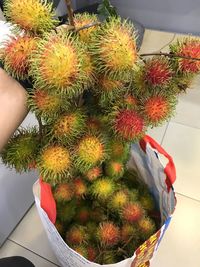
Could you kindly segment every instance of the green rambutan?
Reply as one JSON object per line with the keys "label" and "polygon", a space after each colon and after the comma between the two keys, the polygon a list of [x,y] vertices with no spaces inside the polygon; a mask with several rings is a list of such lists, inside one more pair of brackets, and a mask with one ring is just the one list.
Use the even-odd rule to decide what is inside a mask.
{"label": "green rambutan", "polygon": [[[200,43],[199,39],[195,38],[185,38],[182,42],[178,41],[177,42],[177,43],[170,45],[170,52],[176,55],[194,58],[200,59]],[[196,60],[192,60],[181,58],[180,58],[175,59],[175,60],[178,66],[178,70],[183,73],[190,74],[194,74],[199,72],[200,70],[200,61]]]}
{"label": "green rambutan", "polygon": [[155,202],[153,197],[149,194],[145,193],[145,195],[141,196],[139,199],[140,202],[142,206],[145,210],[149,212],[154,210],[155,208]]}
{"label": "green rambutan", "polygon": [[116,189],[116,185],[114,181],[107,177],[103,177],[93,182],[89,189],[91,193],[94,197],[104,201],[105,200],[106,200],[114,193]]}
{"label": "green rambutan", "polygon": [[118,179],[122,177],[124,173],[124,165],[121,161],[113,160],[108,160],[110,161],[106,161],[105,166],[105,175],[109,177],[111,177],[115,179]]}
{"label": "green rambutan", "polygon": [[57,208],[57,218],[60,222],[64,223],[64,225],[71,223],[71,222],[73,219],[76,213],[76,201],[73,199],[72,201],[68,202],[67,203],[63,205],[63,204],[58,203]]}
{"label": "green rambutan", "polygon": [[113,130],[116,136],[126,141],[136,141],[142,137],[144,135],[145,131],[145,122],[143,117],[137,112],[133,110],[123,109],[122,109],[115,112],[111,115],[112,125]]}
{"label": "green rambutan", "polygon": [[24,80],[24,79],[28,78],[28,76],[30,65],[30,60],[31,56],[36,49],[38,40],[38,38],[33,37],[26,35],[22,36],[14,37],[15,36],[10,37],[9,41],[6,41],[4,45],[2,57],[2,60],[4,64],[4,68],[11,76],[15,78]]}
{"label": "green rambutan", "polygon": [[119,17],[117,18],[113,17],[101,27],[101,29],[94,38],[92,46],[91,51],[94,55],[95,60],[97,68],[99,73],[108,74],[106,75],[117,80],[124,81],[130,80],[130,77],[136,64],[137,59],[137,55],[135,37],[133,25],[126,21],[122,21]]}
{"label": "green rambutan", "polygon": [[57,119],[52,127],[53,127],[52,131],[53,137],[62,142],[65,143],[69,144],[77,138],[82,134],[84,133],[85,129],[85,124],[86,116],[82,110],[78,109],[74,111],[70,112],[60,115],[58,119]]}
{"label": "green rambutan", "polygon": [[38,133],[37,129],[34,127],[26,130],[22,128],[17,131],[10,139],[4,149],[2,150],[1,155],[3,163],[9,167],[11,168],[15,167],[16,171],[21,172],[29,170],[32,164],[35,163],[35,160],[38,154],[38,148],[39,144]]}
{"label": "green rambutan", "polygon": [[52,3],[47,3],[47,1],[39,0],[6,0],[4,5],[6,18],[14,24],[18,25],[23,29],[27,31],[33,32],[34,34],[38,34],[49,31],[58,25],[58,20],[55,19],[56,16],[54,12],[53,13],[53,8]]}
{"label": "green rambutan", "polygon": [[87,206],[82,206],[78,208],[76,215],[76,217],[75,217],[77,222],[81,224],[84,224],[88,222],[90,218],[90,208]]}
{"label": "green rambutan", "polygon": [[71,200],[72,200],[73,196],[74,196],[74,192],[73,187],[71,183],[62,183],[57,185],[53,194],[54,196],[54,200],[55,198],[56,202],[61,203],[67,202]]}
{"label": "green rambutan", "polygon": [[88,258],[88,253],[85,245],[77,245],[70,247],[79,254],[85,258]]}
{"label": "green rambutan", "polygon": [[32,112],[33,111],[38,116],[40,116],[46,120],[46,121],[54,119],[59,114],[61,109],[65,106],[65,108],[70,106],[68,102],[63,100],[63,96],[62,98],[59,94],[52,93],[45,90],[39,89],[34,89],[28,96],[28,104]]}
{"label": "green rambutan", "polygon": [[108,147],[109,145],[109,155],[112,160],[119,160],[123,162],[124,162],[128,159],[130,148],[130,144],[126,142],[122,142],[122,141],[115,138],[112,138],[109,142]]}
{"label": "green rambutan", "polygon": [[97,232],[97,237],[99,241],[102,245],[102,246],[109,247],[115,246],[120,240],[120,231],[119,227],[114,224],[114,223],[110,221],[111,222],[107,221],[109,222],[104,222],[100,224],[98,229]]}
{"label": "green rambutan", "polygon": [[102,162],[106,159],[107,155],[105,142],[101,136],[99,136],[92,134],[88,134],[84,136],[83,136],[81,140],[79,142],[75,150],[75,161],[74,163],[77,169],[81,171],[83,173],[87,171],[93,167],[94,166]]}
{"label": "green rambutan", "polygon": [[127,190],[122,190],[124,189],[120,190],[116,192],[111,196],[109,201],[108,203],[108,207],[112,210],[116,211],[120,211],[123,207],[129,203],[130,198],[128,193]]}
{"label": "green rambutan", "polygon": [[[91,14],[84,12],[86,13],[79,14],[75,14],[74,17],[74,21],[76,29],[79,29],[85,26],[95,23],[98,23],[99,21],[97,15],[93,14]],[[91,36],[98,30],[96,29],[100,26],[97,25],[92,27],[80,30],[79,30],[78,35],[79,33],[80,40],[88,44],[91,42]]]}
{"label": "green rambutan", "polygon": [[101,263],[104,264],[112,264],[117,263],[116,254],[116,252],[114,251],[106,251],[104,252],[103,253],[103,254],[101,258]]}
{"label": "green rambutan", "polygon": [[171,118],[174,112],[176,106],[177,100],[177,98],[175,97],[165,97],[167,96],[156,94],[158,95],[153,95],[149,97],[145,100],[143,100],[143,103],[142,108],[144,116],[146,119],[149,125],[156,126],[157,126],[163,122]]}
{"label": "green rambutan", "polygon": [[144,215],[144,211],[141,205],[138,203],[137,202],[133,203],[130,202],[124,206],[123,207],[121,211],[121,216],[122,220],[127,221],[125,222],[131,223],[139,221]]}
{"label": "green rambutan", "polygon": [[153,234],[156,232],[156,226],[154,221],[149,217],[145,217],[141,218],[138,222],[138,227],[142,237],[146,240],[147,239]]}
{"label": "green rambutan", "polygon": [[168,86],[172,79],[173,73],[172,69],[170,65],[170,61],[165,57],[162,57],[158,56],[160,57],[154,57],[146,61],[143,70],[143,77],[144,81],[148,86],[157,87],[163,87],[161,88]]}
{"label": "green rambutan", "polygon": [[87,187],[84,181],[79,177],[78,177],[73,180],[73,184],[74,188],[75,196],[79,198],[84,196],[87,192]]}
{"label": "green rambutan", "polygon": [[97,167],[94,167],[88,170],[84,175],[87,180],[91,182],[95,180],[101,176],[102,176],[102,168],[99,166],[95,166]]}
{"label": "green rambutan", "polygon": [[31,61],[31,69],[30,73],[34,79],[36,88],[44,88],[51,91],[66,95],[69,98],[77,97],[84,89],[83,84],[88,78],[85,73],[83,66],[85,54],[87,52],[84,46],[78,40],[75,35],[69,32],[65,33],[61,32],[57,34],[55,33],[47,34],[44,39],[39,42],[38,48]]}
{"label": "green rambutan", "polygon": [[71,157],[69,152],[67,148],[57,144],[53,144],[46,147],[42,150],[37,164],[40,174],[42,177],[44,181],[48,182],[53,185],[57,184],[57,183],[61,182],[70,176],[70,171],[72,164]]}
{"label": "green rambutan", "polygon": [[123,243],[127,243],[132,237],[134,240],[138,239],[138,230],[136,226],[135,225],[126,223],[127,224],[123,224],[121,228],[121,240]]}
{"label": "green rambutan", "polygon": [[83,226],[77,225],[72,226],[68,231],[67,230],[65,241],[68,243],[66,244],[75,245],[80,245],[86,243],[86,242],[88,238],[87,231],[86,233],[86,228]]}

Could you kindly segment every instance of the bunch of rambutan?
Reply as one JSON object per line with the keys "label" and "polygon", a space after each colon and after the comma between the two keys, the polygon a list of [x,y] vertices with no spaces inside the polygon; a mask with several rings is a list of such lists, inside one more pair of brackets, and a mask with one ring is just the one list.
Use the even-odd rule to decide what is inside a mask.
{"label": "bunch of rambutan", "polygon": [[146,185],[141,182],[136,172],[127,170],[127,163],[132,143],[137,142],[144,136],[149,127],[154,127],[163,123],[173,115],[179,94],[189,86],[194,76],[200,72],[200,61],[188,60],[187,57],[200,59],[200,41],[195,38],[185,39],[170,46],[170,56],[161,55],[142,60],[137,50],[135,29],[133,24],[118,17],[111,17],[102,23],[96,14],[75,14],[74,19],[74,27],[67,27],[61,30],[55,29],[59,22],[55,15],[51,5],[42,0],[5,0],[5,14],[8,20],[16,25],[15,35],[3,44],[1,51],[1,60],[5,69],[13,78],[28,79],[33,82],[33,88],[28,91],[28,106],[38,119],[39,128],[19,129],[11,138],[1,154],[4,164],[21,172],[37,168],[43,180],[51,185],[57,208],[56,228],[69,246],[88,260],[103,264],[111,264],[133,255],[134,250],[154,233],[159,227],[159,219],[152,214],[158,214],[154,197],[150,194]]}

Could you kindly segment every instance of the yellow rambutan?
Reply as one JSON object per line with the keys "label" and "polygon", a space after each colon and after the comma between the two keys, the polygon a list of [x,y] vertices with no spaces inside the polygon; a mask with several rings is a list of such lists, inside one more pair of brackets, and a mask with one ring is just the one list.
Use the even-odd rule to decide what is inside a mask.
{"label": "yellow rambutan", "polygon": [[125,190],[120,190],[116,192],[111,196],[111,197],[109,201],[108,206],[111,210],[120,211],[122,207],[126,205],[129,201],[130,198],[127,191]]}
{"label": "yellow rambutan", "polygon": [[33,34],[38,34],[49,31],[54,28],[58,24],[58,20],[55,19],[56,15],[53,11],[52,3],[47,3],[47,1],[41,0],[6,0],[4,5],[5,9],[5,15],[9,21],[20,26],[23,29],[35,33]]}
{"label": "yellow rambutan", "polygon": [[115,191],[116,189],[116,185],[114,181],[107,177],[103,177],[93,182],[89,189],[92,195],[97,198],[104,201],[104,200],[108,200]]}
{"label": "yellow rambutan", "polygon": [[70,171],[72,163],[70,154],[67,148],[60,145],[54,144],[53,144],[44,148],[41,152],[41,154],[38,160],[38,165],[39,171],[44,181],[48,182],[53,185],[54,185],[64,180],[68,177],[70,176]]}

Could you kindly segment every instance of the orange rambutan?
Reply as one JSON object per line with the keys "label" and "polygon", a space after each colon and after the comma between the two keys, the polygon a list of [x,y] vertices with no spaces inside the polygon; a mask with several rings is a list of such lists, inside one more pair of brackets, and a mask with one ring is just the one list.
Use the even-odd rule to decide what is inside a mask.
{"label": "orange rambutan", "polygon": [[74,194],[74,192],[73,187],[71,183],[62,183],[57,185],[55,190],[54,193],[54,199],[59,203],[67,202],[71,200],[73,198]]}
{"label": "orange rambutan", "polygon": [[79,177],[78,177],[73,180],[74,192],[76,197],[83,197],[87,192],[87,187],[84,181]]}
{"label": "orange rambutan", "polygon": [[117,179],[121,178],[123,176],[124,172],[124,164],[120,161],[114,160],[110,160],[105,163],[105,172],[106,176],[111,177]]}
{"label": "orange rambutan", "polygon": [[38,38],[33,37],[26,35],[23,36],[13,37],[10,37],[10,40],[5,42],[3,50],[2,58],[4,65],[5,70],[13,77],[15,78],[24,80],[24,79],[28,78],[29,71],[30,65],[30,60],[31,56],[36,49],[37,47]]}
{"label": "orange rambutan", "polygon": [[94,167],[89,170],[84,174],[87,180],[91,182],[95,180],[101,176],[102,174],[102,168],[99,166],[95,166],[97,167]]}
{"label": "orange rambutan", "polygon": [[114,223],[110,221],[111,222],[107,221],[109,222],[105,222],[101,223],[97,231],[97,235],[98,239],[103,246],[107,247],[111,247],[117,244],[120,240],[120,231],[119,227],[114,224]]}
{"label": "orange rambutan", "polygon": [[121,216],[122,220],[124,220],[130,223],[136,222],[140,220],[143,216],[144,215],[144,211],[142,207],[139,203],[131,203],[131,202],[129,203],[124,206],[123,207],[121,212]]}
{"label": "orange rambutan", "polygon": [[85,227],[78,225],[74,225],[76,226],[73,226],[67,231],[65,240],[68,244],[73,245],[78,245],[82,244],[86,242],[88,237],[87,234]]}

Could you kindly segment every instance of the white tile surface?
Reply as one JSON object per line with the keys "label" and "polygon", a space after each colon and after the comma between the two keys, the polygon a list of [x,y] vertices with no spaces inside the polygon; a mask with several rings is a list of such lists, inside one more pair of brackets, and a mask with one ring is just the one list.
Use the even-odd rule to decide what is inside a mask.
{"label": "white tile surface", "polygon": [[9,239],[14,241],[19,244],[40,255],[54,263],[58,264],[58,262],[51,248],[45,232],[43,226],[41,222],[35,206],[33,206],[22,221],[11,235]]}
{"label": "white tile surface", "polygon": [[200,129],[193,128],[176,123],[170,122],[162,144],[165,149],[173,158],[176,166],[177,172],[177,179],[174,186],[176,191],[187,196],[200,200]]}
{"label": "white tile surface", "polygon": [[180,95],[178,104],[176,108],[176,115],[172,120],[172,121],[187,125],[193,127],[195,127],[200,128],[200,74],[194,81],[190,88],[187,89],[186,94],[184,94]]}
{"label": "white tile surface", "polygon": [[200,247],[200,233],[199,229],[200,221],[200,203],[185,197],[177,195],[177,206],[168,229],[167,230],[163,239],[161,242],[157,252],[151,262],[151,267],[200,267],[200,255],[199,251]]}
{"label": "white tile surface", "polygon": [[151,129],[151,128],[148,129],[147,134],[157,141],[160,145],[161,143],[163,138],[166,130],[168,126],[168,123],[165,123],[163,126],[157,127]]}
{"label": "white tile surface", "polygon": [[140,50],[140,54],[145,53],[147,53],[158,52],[161,48],[163,52],[166,51],[167,48],[163,48],[164,46],[172,41],[175,35],[174,33],[168,33],[160,31],[150,30],[146,29],[145,32],[142,46]]}
{"label": "white tile surface", "polygon": [[[36,267],[53,267],[57,266],[55,265],[54,264],[27,250],[16,244],[11,241],[7,240],[3,247],[0,250],[0,258],[14,256],[22,256],[26,258],[32,262],[35,266]],[[38,240],[38,243],[40,243],[40,240]]]}

